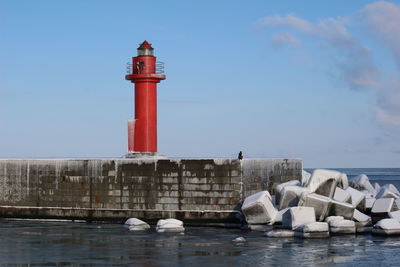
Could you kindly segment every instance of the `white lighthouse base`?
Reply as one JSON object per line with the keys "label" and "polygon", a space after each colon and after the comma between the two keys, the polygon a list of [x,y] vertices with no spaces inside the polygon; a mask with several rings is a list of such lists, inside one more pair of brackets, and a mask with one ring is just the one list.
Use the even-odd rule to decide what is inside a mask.
{"label": "white lighthouse base", "polygon": [[167,157],[158,153],[159,152],[137,152],[131,151],[124,155],[123,158],[130,158],[147,159],[167,159]]}

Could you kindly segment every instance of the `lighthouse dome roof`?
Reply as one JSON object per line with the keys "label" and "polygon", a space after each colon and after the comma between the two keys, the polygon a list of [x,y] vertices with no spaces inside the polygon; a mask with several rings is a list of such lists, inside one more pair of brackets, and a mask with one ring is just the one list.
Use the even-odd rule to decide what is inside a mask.
{"label": "lighthouse dome roof", "polygon": [[143,43],[141,43],[138,49],[139,50],[149,49],[153,50],[153,48],[151,44],[145,40]]}

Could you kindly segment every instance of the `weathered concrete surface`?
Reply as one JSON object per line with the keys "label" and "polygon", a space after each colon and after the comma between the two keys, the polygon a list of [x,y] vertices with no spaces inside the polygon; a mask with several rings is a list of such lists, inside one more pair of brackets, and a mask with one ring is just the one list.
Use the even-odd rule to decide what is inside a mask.
{"label": "weathered concrete surface", "polygon": [[254,194],[260,191],[268,190],[272,195],[275,194],[275,189],[277,185],[291,180],[302,180],[302,159],[242,159],[243,185],[243,191],[244,197]]}
{"label": "weathered concrete surface", "polygon": [[153,221],[163,218],[176,218],[187,221],[200,222],[229,222],[238,221],[240,204],[249,193],[270,189],[271,185],[288,180],[301,179],[302,160],[280,159],[249,159],[240,161],[235,159],[134,159],[0,159],[0,217],[38,218],[61,218],[95,220],[123,221],[130,217]]}
{"label": "weathered concrete surface", "polygon": [[268,191],[263,191],[247,197],[244,201],[241,208],[242,212],[243,213],[248,224],[262,224],[269,223],[274,220],[276,215],[277,211],[272,202],[271,196]]}

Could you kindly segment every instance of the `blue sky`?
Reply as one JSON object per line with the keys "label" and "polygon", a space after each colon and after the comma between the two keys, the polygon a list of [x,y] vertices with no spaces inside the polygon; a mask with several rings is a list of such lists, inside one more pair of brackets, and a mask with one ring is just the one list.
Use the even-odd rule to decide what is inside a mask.
{"label": "blue sky", "polygon": [[137,46],[145,39],[152,43],[159,61],[165,62],[167,79],[158,85],[158,145],[160,153],[172,157],[236,157],[239,150],[243,151],[245,157],[288,157],[303,158],[305,167],[400,167],[400,1],[252,1],[245,4],[241,1],[13,1],[1,0],[0,6],[0,157],[119,157],[127,152],[126,120],[133,118],[133,85],[124,80],[126,64],[136,53]]}

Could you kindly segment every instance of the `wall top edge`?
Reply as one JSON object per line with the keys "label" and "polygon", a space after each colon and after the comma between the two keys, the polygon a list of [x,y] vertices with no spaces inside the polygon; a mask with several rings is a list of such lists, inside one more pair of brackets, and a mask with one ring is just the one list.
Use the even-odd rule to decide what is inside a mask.
{"label": "wall top edge", "polygon": [[[185,160],[194,160],[192,161],[201,160],[239,160],[235,158],[161,158],[163,159],[158,158],[154,159],[148,158],[0,158],[0,161],[69,161],[92,160],[104,160],[108,161],[112,160],[117,161],[149,161],[170,160],[174,161]],[[303,160],[300,158],[247,158],[242,160],[243,161],[260,160]]]}

